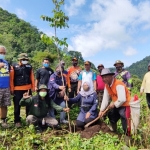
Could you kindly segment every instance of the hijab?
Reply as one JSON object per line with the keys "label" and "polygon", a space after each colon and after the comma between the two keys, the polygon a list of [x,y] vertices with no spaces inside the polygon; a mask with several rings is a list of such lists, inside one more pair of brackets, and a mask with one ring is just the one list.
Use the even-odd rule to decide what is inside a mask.
{"label": "hijab", "polygon": [[89,89],[88,91],[84,91],[84,87],[83,90],[79,92],[81,95],[81,96],[86,97],[94,93],[96,91],[91,91],[91,89],[90,91],[91,87],[90,83],[86,81],[86,83],[85,81],[82,85],[82,88],[85,83],[88,85]]}

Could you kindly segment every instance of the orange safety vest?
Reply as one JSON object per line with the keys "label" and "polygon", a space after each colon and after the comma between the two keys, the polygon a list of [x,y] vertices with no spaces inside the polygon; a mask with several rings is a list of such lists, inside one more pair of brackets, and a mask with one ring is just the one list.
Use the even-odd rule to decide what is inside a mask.
{"label": "orange safety vest", "polygon": [[131,99],[129,90],[128,89],[124,83],[122,81],[114,79],[114,81],[111,87],[109,87],[106,83],[106,88],[113,102],[117,101],[118,99],[118,97],[116,88],[119,84],[120,85],[124,86],[126,95],[126,102],[124,102],[122,106],[129,106],[129,103]]}

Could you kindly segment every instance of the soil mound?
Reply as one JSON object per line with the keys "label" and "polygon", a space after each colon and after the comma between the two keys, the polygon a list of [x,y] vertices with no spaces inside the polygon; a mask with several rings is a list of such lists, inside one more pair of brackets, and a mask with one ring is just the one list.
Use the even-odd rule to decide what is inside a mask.
{"label": "soil mound", "polygon": [[84,138],[88,139],[94,136],[98,133],[100,132],[98,131],[101,131],[105,133],[107,133],[114,134],[114,133],[110,131],[109,127],[107,126],[108,125],[103,122],[101,122],[97,124],[84,129],[83,131],[80,131],[81,137]]}

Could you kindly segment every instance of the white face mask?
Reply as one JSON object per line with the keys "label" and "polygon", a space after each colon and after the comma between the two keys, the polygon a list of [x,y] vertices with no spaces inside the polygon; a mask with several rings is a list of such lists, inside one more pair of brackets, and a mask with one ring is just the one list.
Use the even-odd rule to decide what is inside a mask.
{"label": "white face mask", "polygon": [[26,64],[29,62],[26,60],[23,61],[22,59],[21,63],[25,65]]}

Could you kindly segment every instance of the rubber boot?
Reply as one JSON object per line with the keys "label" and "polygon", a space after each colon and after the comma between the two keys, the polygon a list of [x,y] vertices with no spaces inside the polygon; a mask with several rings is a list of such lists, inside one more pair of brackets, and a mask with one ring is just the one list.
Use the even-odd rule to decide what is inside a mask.
{"label": "rubber boot", "polygon": [[130,145],[131,141],[131,137],[130,136],[126,136],[125,134],[124,141],[127,147],[128,145],[128,148],[131,144]]}

